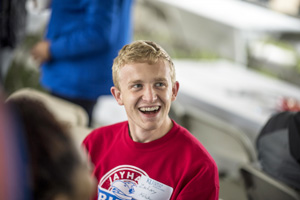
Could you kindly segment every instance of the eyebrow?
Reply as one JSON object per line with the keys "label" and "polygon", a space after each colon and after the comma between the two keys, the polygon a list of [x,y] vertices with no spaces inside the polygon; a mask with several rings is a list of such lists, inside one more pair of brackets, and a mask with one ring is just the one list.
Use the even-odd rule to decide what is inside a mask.
{"label": "eyebrow", "polygon": [[163,82],[168,80],[165,78],[157,78],[156,77],[155,82],[159,81],[163,81]]}
{"label": "eyebrow", "polygon": [[[134,81],[129,81],[128,84],[138,84],[143,82],[143,80],[132,80]],[[157,82],[161,82],[159,81],[164,82],[165,82],[168,80],[165,78],[155,78],[154,81]]]}
{"label": "eyebrow", "polygon": [[129,81],[128,83],[129,85],[134,84],[138,84],[142,82],[142,80],[136,80],[132,81]]}

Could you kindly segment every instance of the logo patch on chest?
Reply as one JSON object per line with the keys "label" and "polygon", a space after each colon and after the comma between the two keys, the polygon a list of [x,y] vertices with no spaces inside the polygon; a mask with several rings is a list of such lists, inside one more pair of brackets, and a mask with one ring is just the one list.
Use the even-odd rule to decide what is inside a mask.
{"label": "logo patch on chest", "polygon": [[170,187],[153,179],[150,178],[146,172],[136,167],[128,165],[123,165],[115,168],[111,170],[102,177],[99,182],[98,189],[98,200],[136,200],[134,199],[143,200],[168,200],[173,192],[173,188]]}

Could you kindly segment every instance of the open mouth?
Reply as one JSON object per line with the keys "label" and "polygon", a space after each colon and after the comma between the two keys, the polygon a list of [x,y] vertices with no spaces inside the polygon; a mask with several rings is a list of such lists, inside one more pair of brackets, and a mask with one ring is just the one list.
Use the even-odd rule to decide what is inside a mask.
{"label": "open mouth", "polygon": [[151,107],[145,107],[139,108],[140,111],[145,114],[152,114],[157,113],[160,109],[162,107],[158,106],[155,106]]}

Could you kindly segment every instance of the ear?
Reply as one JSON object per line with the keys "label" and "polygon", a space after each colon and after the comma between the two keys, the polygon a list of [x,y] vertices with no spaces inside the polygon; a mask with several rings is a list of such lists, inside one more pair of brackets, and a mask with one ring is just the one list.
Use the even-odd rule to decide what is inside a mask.
{"label": "ear", "polygon": [[114,97],[119,105],[124,105],[122,100],[122,96],[121,91],[114,86],[112,87],[111,88],[111,92]]}
{"label": "ear", "polygon": [[179,89],[179,83],[180,82],[176,81],[172,88],[172,96],[171,100],[174,101],[176,99]]}

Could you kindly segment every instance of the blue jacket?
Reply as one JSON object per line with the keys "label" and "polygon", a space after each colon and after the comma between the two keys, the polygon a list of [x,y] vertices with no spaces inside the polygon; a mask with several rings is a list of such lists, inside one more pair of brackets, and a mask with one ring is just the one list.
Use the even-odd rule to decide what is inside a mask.
{"label": "blue jacket", "polygon": [[41,83],[44,87],[53,92],[66,97],[92,100],[96,100],[101,95],[110,94],[110,87],[113,86],[111,69],[113,60],[117,55],[118,51],[126,44],[130,42],[132,34],[131,19],[131,14],[132,0],[52,0],[51,8],[52,12],[48,26],[46,37],[50,42],[50,46],[51,60],[43,64],[41,74]]}

